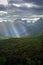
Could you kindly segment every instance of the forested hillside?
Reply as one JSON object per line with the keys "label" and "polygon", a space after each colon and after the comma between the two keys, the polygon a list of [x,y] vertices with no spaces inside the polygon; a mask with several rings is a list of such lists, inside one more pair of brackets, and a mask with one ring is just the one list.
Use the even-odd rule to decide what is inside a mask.
{"label": "forested hillside", "polygon": [[28,37],[26,38],[14,38],[4,39],[0,39],[0,65],[43,65],[43,33],[39,33],[41,34],[35,35],[33,38],[33,36],[29,38]]}

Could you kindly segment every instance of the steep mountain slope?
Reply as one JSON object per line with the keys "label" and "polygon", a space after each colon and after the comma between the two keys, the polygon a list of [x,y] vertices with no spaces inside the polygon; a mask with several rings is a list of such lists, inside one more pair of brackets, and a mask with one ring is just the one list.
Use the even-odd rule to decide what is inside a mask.
{"label": "steep mountain slope", "polygon": [[36,21],[36,22],[31,24],[31,25],[27,27],[27,32],[31,34],[29,35],[36,34],[42,32],[43,32],[43,19],[41,17],[40,19]]}

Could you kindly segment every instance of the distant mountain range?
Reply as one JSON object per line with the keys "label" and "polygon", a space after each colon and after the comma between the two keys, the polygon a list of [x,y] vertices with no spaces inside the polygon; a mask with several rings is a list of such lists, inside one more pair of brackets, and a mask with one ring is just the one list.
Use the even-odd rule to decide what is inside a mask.
{"label": "distant mountain range", "polygon": [[43,19],[41,17],[40,19],[35,22],[36,23],[32,23],[27,27],[27,31],[30,35],[35,34],[42,32],[43,32]]}
{"label": "distant mountain range", "polygon": [[26,20],[17,19],[13,22],[8,22],[10,21],[7,22],[2,21],[4,22],[0,22],[0,36],[4,37],[2,36],[7,37],[5,36],[12,37],[21,37],[28,36],[42,32],[43,32],[43,19],[41,17],[40,19],[35,22],[36,23],[31,23],[31,22],[29,23],[28,24]]}

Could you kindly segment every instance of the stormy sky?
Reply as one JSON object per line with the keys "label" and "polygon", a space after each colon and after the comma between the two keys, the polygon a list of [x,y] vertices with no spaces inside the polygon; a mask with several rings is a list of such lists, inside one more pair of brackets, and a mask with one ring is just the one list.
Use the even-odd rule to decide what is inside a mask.
{"label": "stormy sky", "polygon": [[27,19],[29,21],[35,21],[39,19],[41,16],[43,19],[43,0],[0,0],[0,21],[1,23],[4,19],[4,21],[10,20],[8,21],[13,21],[18,18],[20,18],[24,20],[25,19]]}

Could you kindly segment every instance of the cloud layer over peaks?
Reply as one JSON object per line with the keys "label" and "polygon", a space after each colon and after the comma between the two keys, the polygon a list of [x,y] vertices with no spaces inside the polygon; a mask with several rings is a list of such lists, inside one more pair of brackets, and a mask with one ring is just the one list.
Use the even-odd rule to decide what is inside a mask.
{"label": "cloud layer over peaks", "polygon": [[[37,20],[37,17],[40,18],[40,16],[43,17],[43,0],[0,0],[0,11],[5,11],[9,14],[4,15],[6,14],[2,15],[0,15],[1,18],[6,18],[8,21],[9,19],[12,20],[15,18],[25,18],[32,19],[36,18]],[[37,16],[33,18],[32,16]]]}

